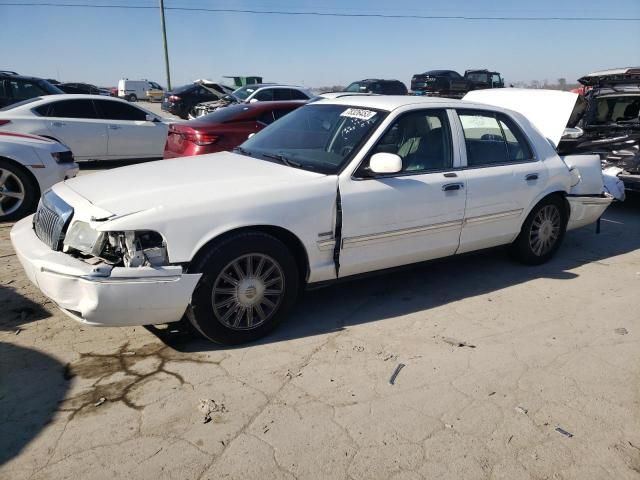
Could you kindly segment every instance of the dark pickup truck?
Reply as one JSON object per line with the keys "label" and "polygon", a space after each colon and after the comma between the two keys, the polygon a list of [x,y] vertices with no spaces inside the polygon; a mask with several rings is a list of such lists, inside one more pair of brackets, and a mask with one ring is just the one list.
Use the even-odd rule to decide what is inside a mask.
{"label": "dark pickup truck", "polygon": [[414,75],[411,81],[411,90],[416,95],[427,95],[457,98],[461,98],[468,92],[472,90],[488,88],[499,88],[504,87],[504,82],[498,72],[492,72],[488,70],[466,70],[464,76],[452,70],[433,70]]}

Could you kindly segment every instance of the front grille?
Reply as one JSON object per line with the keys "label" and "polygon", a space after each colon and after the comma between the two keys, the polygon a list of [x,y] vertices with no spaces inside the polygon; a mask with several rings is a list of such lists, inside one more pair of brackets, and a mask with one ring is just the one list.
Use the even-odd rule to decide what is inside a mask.
{"label": "front grille", "polygon": [[54,250],[61,250],[66,230],[73,214],[73,208],[65,202],[50,189],[43,195],[33,220],[35,233],[40,240]]}

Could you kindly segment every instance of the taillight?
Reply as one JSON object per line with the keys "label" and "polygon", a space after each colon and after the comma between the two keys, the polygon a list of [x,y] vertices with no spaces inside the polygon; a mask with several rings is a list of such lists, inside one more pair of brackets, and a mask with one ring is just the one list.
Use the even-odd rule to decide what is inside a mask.
{"label": "taillight", "polygon": [[12,122],[9,120],[0,120],[0,126],[3,126],[10,123]]}
{"label": "taillight", "polygon": [[177,102],[181,100],[182,99],[178,96],[174,95],[170,95],[168,98],[169,101],[172,102]]}
{"label": "taillight", "polygon": [[201,133],[189,133],[187,134],[183,133],[182,135],[184,139],[193,143],[199,146],[211,145],[215,143],[219,140],[220,136],[211,134]]}

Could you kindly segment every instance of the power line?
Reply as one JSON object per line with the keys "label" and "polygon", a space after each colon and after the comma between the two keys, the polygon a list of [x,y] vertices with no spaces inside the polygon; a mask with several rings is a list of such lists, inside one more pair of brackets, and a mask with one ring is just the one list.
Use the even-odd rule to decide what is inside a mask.
{"label": "power line", "polygon": [[[323,12],[313,11],[264,10],[221,8],[189,7],[165,7],[165,10],[191,12],[225,13],[267,15],[302,16],[331,17],[365,18],[400,19],[433,20],[493,21],[532,21],[539,22],[543,21],[600,22],[640,22],[640,17],[569,17],[547,16],[478,16],[456,15],[429,15],[405,14],[357,13]],[[157,9],[157,6],[145,5],[99,4],[81,4],[48,2],[32,3],[2,2],[0,6],[27,6],[32,7],[36,6],[49,7],[72,7],[102,9]]]}

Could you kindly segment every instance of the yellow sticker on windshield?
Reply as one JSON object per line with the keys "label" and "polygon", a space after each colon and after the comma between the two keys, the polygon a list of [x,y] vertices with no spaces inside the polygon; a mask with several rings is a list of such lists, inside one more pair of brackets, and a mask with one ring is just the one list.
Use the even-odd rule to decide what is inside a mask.
{"label": "yellow sticker on windshield", "polygon": [[350,108],[342,112],[340,116],[345,117],[354,118],[367,121],[374,117],[377,112],[365,109]]}

